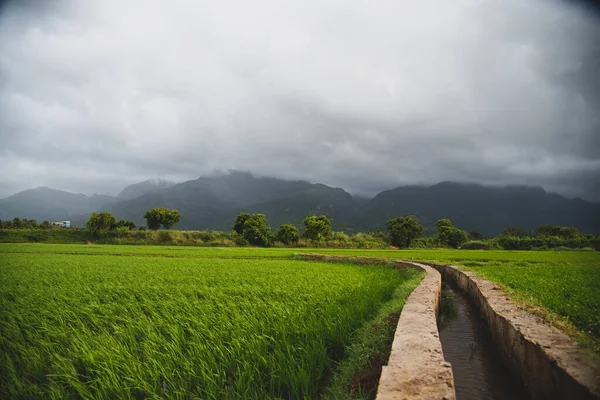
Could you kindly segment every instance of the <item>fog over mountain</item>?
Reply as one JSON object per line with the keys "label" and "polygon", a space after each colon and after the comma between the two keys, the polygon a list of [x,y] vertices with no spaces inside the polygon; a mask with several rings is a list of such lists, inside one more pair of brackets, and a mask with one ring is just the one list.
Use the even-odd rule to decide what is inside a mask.
{"label": "fog over mountain", "polygon": [[600,19],[597,2],[542,0],[379,1],[375,3],[341,0],[273,0],[212,2],[147,0],[16,0],[0,2],[0,198],[38,186],[80,193],[117,195],[123,187],[157,177],[168,182],[182,182],[232,169],[251,171],[257,175],[319,183],[370,196],[404,184],[433,184],[443,181],[472,182],[497,186],[515,184],[536,186],[571,197],[600,201]]}
{"label": "fog over mountain", "polygon": [[434,233],[436,220],[449,217],[456,226],[467,231],[476,231],[489,235],[496,235],[509,226],[518,226],[528,231],[545,224],[576,227],[584,233],[600,234],[600,203],[592,203],[579,199],[568,199],[559,195],[545,192],[542,188],[520,186],[496,187],[450,182],[443,182],[430,186],[409,185],[386,190],[369,199],[353,196],[342,188],[337,188],[318,183],[285,180],[269,177],[257,177],[247,172],[231,171],[230,173],[202,177],[176,184],[158,180],[146,181],[126,187],[115,197],[95,195],[91,197],[47,188],[30,189],[0,200],[0,220],[11,220],[16,217],[39,220],[70,220],[74,226],[83,226],[93,211],[109,211],[118,219],[132,220],[138,226],[145,226],[144,213],[155,206],[179,209],[182,219],[174,228],[192,230],[204,229],[230,231],[238,212],[264,213],[272,227],[276,228],[282,224],[293,224],[302,229],[304,217],[311,215],[327,215],[331,220],[334,229],[348,232],[384,230],[389,219],[404,215],[415,215],[425,227],[425,234]]}

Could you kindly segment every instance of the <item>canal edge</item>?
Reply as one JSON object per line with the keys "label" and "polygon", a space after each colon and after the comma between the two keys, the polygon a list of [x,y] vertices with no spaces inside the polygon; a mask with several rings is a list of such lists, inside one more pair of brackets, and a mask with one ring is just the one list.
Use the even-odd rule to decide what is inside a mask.
{"label": "canal edge", "polygon": [[596,360],[580,347],[580,345],[558,329],[545,323],[538,317],[520,308],[495,284],[457,266],[426,263],[440,272],[444,279],[453,283],[463,292],[482,314],[489,327],[494,343],[498,348],[505,362],[517,372],[526,384],[533,398],[574,399],[600,399],[600,366]]}
{"label": "canal edge", "polygon": [[426,265],[412,262],[397,261],[401,266],[418,268],[428,273],[418,287],[409,295],[399,318],[392,346],[390,357],[387,366],[383,365],[376,400],[404,399],[441,399],[452,400],[456,398],[451,364],[444,359],[437,323],[437,318],[442,287],[441,274],[436,270]]}
{"label": "canal edge", "polygon": [[323,261],[346,262],[364,265],[393,263],[403,268],[414,268],[424,271],[426,275],[415,290],[408,297],[404,305],[397,324],[387,365],[382,366],[382,370],[378,385],[376,400],[456,400],[454,380],[451,364],[444,359],[437,322],[442,286],[442,276],[437,270],[428,265],[407,261],[384,258],[353,256],[343,256],[308,253],[295,254],[296,258],[314,261]]}

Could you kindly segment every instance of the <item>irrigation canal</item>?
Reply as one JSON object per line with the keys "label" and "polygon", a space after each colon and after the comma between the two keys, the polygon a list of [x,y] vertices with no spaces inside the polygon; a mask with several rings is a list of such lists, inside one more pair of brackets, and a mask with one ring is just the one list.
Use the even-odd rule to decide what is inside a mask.
{"label": "irrigation canal", "polygon": [[524,385],[502,361],[500,355],[493,345],[487,326],[475,308],[464,295],[449,285],[445,285],[444,294],[450,302],[454,304],[455,312],[448,312],[441,307],[440,339],[445,359],[451,363],[453,372],[457,400],[478,400],[482,399],[497,400],[520,400],[531,399]]}

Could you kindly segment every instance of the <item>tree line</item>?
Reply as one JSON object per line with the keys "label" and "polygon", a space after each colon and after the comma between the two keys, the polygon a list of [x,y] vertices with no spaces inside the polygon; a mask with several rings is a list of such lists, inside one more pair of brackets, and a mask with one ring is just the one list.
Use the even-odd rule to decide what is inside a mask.
{"label": "tree line", "polygon": [[[97,236],[103,236],[111,231],[115,231],[121,234],[125,231],[135,229],[135,224],[131,221],[127,221],[121,220],[117,222],[115,217],[109,212],[104,211],[102,212],[93,212],[88,220],[86,224],[87,229],[93,234]],[[180,221],[181,217],[180,213],[177,209],[170,210],[167,208],[159,207],[148,210],[144,215],[148,229],[157,230],[161,228],[168,229]],[[139,229],[145,229],[143,226]]]}
{"label": "tree line", "polygon": [[[415,216],[402,216],[388,220],[385,232],[374,232],[366,235],[398,248],[421,247],[428,248],[443,247],[473,249],[497,249],[524,250],[564,247],[569,248],[591,248],[600,249],[600,236],[582,234],[577,228],[548,225],[542,225],[532,231],[526,231],[521,228],[512,226],[507,228],[496,238],[483,235],[477,232],[466,232],[454,226],[449,219],[440,219],[435,223],[436,230],[433,236],[423,237],[424,227]],[[298,244],[301,238],[314,242],[349,242],[349,236],[341,232],[333,232],[331,220],[325,215],[309,215],[303,220],[304,232],[300,232],[296,226],[289,224],[282,224],[276,231],[272,230],[265,215],[242,212],[235,219],[231,233],[233,240],[239,245],[271,246],[280,243],[286,245]],[[86,224],[87,230],[93,235],[101,238],[114,231],[118,238],[137,228],[133,222],[122,219],[118,221],[110,212],[92,212]],[[143,215],[147,227],[139,227],[138,230],[149,230],[169,229],[182,220],[179,210],[159,207],[150,209]],[[50,229],[55,227],[48,220],[38,224],[36,220],[15,218],[10,221],[0,221],[0,229]]]}

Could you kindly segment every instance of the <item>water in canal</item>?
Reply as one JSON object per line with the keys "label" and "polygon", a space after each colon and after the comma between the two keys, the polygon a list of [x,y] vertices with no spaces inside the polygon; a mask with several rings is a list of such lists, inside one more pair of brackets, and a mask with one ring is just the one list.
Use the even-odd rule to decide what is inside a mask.
{"label": "water in canal", "polygon": [[502,361],[498,352],[493,345],[487,326],[479,317],[479,313],[463,295],[446,284],[445,286],[443,303],[454,303],[454,312],[448,312],[448,308],[442,306],[440,310],[440,337],[445,359],[452,364],[457,400],[518,400],[530,398],[523,384]]}

